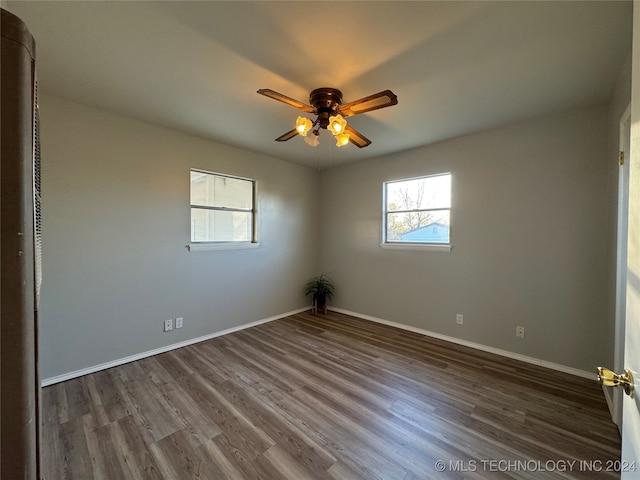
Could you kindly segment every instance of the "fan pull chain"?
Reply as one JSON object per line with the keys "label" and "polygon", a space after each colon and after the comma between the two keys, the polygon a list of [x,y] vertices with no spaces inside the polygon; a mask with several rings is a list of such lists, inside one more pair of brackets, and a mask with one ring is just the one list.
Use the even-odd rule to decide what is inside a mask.
{"label": "fan pull chain", "polygon": [[329,143],[329,149],[330,147],[329,156],[329,169],[333,168],[332,167],[332,157],[333,145],[330,141]]}

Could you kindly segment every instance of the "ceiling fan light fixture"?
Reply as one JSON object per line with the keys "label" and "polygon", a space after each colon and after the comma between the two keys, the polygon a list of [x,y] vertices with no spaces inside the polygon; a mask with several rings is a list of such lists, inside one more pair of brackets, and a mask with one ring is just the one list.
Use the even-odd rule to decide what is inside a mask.
{"label": "ceiling fan light fixture", "polygon": [[347,124],[346,120],[339,113],[338,115],[332,116],[329,117],[329,124],[327,127],[334,135],[338,135],[343,133],[345,129]]}
{"label": "ceiling fan light fixture", "polygon": [[350,135],[349,133],[341,133],[336,135],[335,134],[336,142],[336,146],[339,147],[343,146],[349,143]]}
{"label": "ceiling fan light fixture", "polygon": [[314,147],[316,147],[320,144],[319,139],[317,135],[313,134],[312,135],[304,136],[304,140],[309,146]]}
{"label": "ceiling fan light fixture", "polygon": [[[320,130],[329,130],[336,138],[337,147],[343,146],[350,142],[360,149],[366,147],[373,142],[349,125],[345,118],[398,104],[397,96],[390,90],[386,90],[346,103],[342,103],[342,92],[336,88],[325,87],[315,89],[309,94],[309,104],[304,103],[270,89],[258,89],[257,93],[286,104],[308,114],[312,114],[317,117],[312,121],[304,117],[298,117],[295,128],[276,138],[276,142],[285,142],[298,135],[302,135],[306,143],[312,146],[317,146],[319,142],[317,137]],[[308,131],[315,127],[313,138],[307,135]]]}
{"label": "ceiling fan light fixture", "polygon": [[306,136],[308,131],[312,128],[312,124],[311,120],[305,117],[299,116],[296,121],[296,130],[300,135],[305,136]]}

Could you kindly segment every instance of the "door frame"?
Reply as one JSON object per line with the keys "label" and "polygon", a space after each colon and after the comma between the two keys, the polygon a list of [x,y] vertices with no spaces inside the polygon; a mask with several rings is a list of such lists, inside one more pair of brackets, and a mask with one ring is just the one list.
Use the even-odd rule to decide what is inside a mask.
{"label": "door frame", "polygon": [[[626,312],[627,265],[628,220],[629,200],[629,174],[631,110],[630,102],[619,120],[619,151],[623,153],[623,164],[619,166],[618,173],[617,231],[616,250],[616,279],[615,312],[614,357],[614,371],[619,372],[624,369],[624,355]],[[611,389],[605,388],[605,394],[610,405],[612,419],[621,431],[622,425],[622,407],[623,393],[621,389]]]}

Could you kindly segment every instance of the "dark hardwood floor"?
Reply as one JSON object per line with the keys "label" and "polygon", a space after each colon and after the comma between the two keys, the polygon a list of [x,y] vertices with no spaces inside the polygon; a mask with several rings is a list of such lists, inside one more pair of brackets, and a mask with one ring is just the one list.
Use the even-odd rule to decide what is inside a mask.
{"label": "dark hardwood floor", "polygon": [[46,480],[67,479],[253,479],[274,480],[335,479],[342,480],[493,479],[620,478],[612,462],[620,457],[620,437],[611,419],[600,386],[595,382],[466,348],[406,331],[331,312],[326,315],[299,314],[211,340],[44,388],[43,393],[43,470]]}

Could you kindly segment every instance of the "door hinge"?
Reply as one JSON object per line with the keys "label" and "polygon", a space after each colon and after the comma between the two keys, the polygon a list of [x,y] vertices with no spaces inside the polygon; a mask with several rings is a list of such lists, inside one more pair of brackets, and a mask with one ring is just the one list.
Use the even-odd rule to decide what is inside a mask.
{"label": "door hinge", "polygon": [[624,160],[625,156],[624,155],[624,151],[619,151],[619,154],[618,163],[620,166],[624,165]]}

